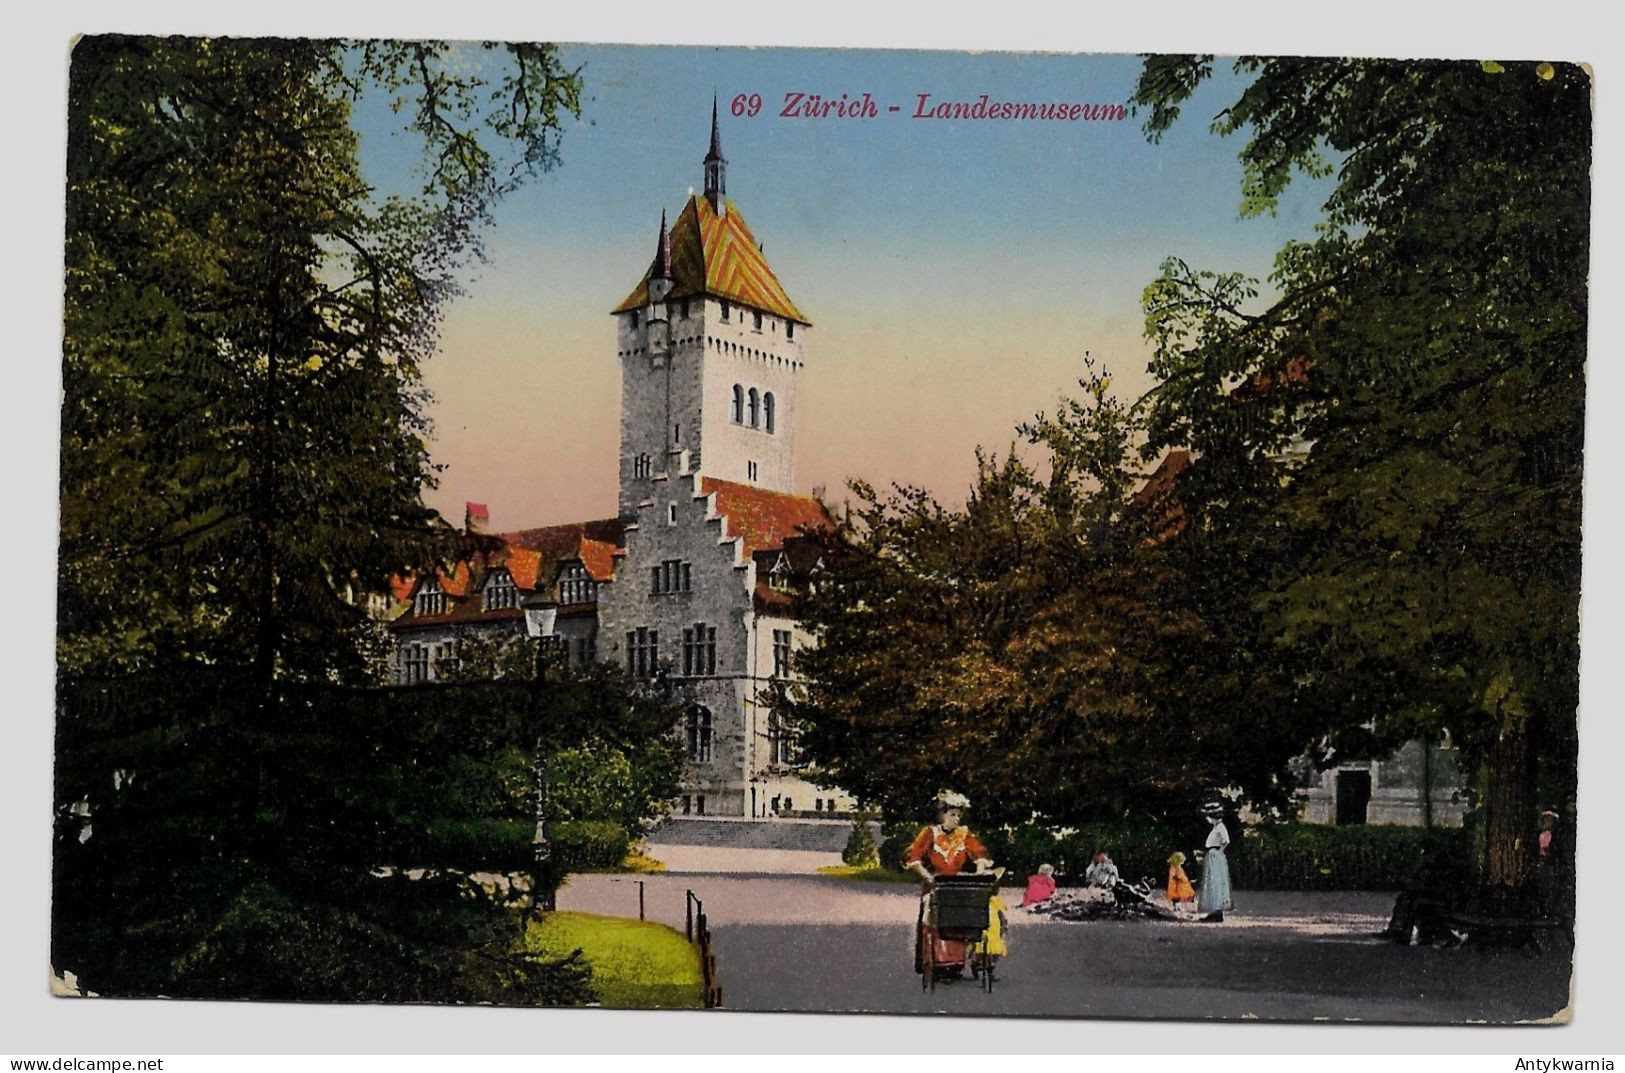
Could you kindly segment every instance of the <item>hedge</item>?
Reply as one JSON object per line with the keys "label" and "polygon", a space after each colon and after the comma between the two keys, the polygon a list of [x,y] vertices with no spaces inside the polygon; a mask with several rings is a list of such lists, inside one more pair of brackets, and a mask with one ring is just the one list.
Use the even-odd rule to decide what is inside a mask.
{"label": "hedge", "polygon": [[632,838],[622,827],[610,821],[591,820],[587,821],[562,821],[548,826],[548,836],[552,851],[564,869],[570,871],[617,868],[622,864],[630,848]]}
{"label": "hedge", "polygon": [[[1234,887],[1242,889],[1307,890],[1398,890],[1420,883],[1423,870],[1471,874],[1471,839],[1463,829],[1380,826],[1327,826],[1291,823],[1244,826],[1233,818],[1226,820],[1233,839],[1228,855]],[[1035,825],[976,831],[997,864],[1007,867],[1007,881],[1022,881],[1045,863],[1053,864],[1061,885],[1078,885],[1096,850],[1106,850],[1126,881],[1148,878],[1159,887],[1167,875],[1167,857],[1177,849],[1192,858],[1206,836],[1203,824],[1123,823],[1086,823],[1058,835]],[[888,824],[880,849],[882,864],[896,868],[918,830],[919,824]],[[1185,866],[1192,879],[1199,882],[1201,866],[1189,858]]]}

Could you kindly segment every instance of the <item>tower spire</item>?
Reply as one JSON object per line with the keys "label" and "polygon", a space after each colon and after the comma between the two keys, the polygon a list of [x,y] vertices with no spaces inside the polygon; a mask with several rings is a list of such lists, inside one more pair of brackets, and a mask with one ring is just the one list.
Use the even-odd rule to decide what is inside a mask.
{"label": "tower spire", "polygon": [[673,279],[670,237],[667,225],[666,212],[663,208],[657,243],[657,249],[651,268],[651,278],[669,280]]}
{"label": "tower spire", "polygon": [[725,177],[726,161],[721,152],[718,118],[718,107],[716,95],[714,93],[710,146],[704,161],[704,193],[714,212],[720,215],[725,212]]}

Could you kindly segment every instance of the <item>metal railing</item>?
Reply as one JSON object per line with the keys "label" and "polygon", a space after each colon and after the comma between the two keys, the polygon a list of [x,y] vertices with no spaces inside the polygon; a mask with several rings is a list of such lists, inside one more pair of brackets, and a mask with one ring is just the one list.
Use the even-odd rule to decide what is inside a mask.
{"label": "metal railing", "polygon": [[702,967],[702,981],[705,1008],[719,1008],[723,1005],[721,984],[718,977],[715,953],[712,945],[708,919],[701,900],[690,889],[685,894],[685,934],[688,940],[698,945]]}

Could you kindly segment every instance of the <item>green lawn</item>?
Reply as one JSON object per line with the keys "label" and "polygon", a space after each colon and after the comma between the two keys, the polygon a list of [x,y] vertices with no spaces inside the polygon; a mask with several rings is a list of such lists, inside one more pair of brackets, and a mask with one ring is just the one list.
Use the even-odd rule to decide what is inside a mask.
{"label": "green lawn", "polygon": [[562,958],[579,947],[592,969],[592,984],[604,1006],[624,1008],[698,1008],[703,1006],[702,972],[697,949],[679,933],[663,925],[622,918],[575,912],[553,912],[526,928],[527,949]]}
{"label": "green lawn", "polygon": [[920,879],[916,873],[887,868],[877,863],[858,866],[844,865],[819,867],[817,874],[852,880],[903,883],[919,883]]}

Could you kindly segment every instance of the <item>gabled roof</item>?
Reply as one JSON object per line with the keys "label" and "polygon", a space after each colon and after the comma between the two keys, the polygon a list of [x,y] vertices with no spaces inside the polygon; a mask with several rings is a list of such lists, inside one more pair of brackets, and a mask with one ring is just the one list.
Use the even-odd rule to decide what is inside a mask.
{"label": "gabled roof", "polygon": [[614,560],[617,545],[612,542],[583,537],[579,550],[580,559],[588,574],[596,582],[608,581],[613,576],[615,564]]}
{"label": "gabled roof", "polygon": [[745,557],[754,556],[758,551],[783,548],[787,539],[800,535],[803,531],[827,527],[832,523],[822,504],[816,499],[703,476],[700,482],[700,494],[716,494],[716,512],[724,518],[724,530],[727,536],[743,540]]}
{"label": "gabled roof", "polygon": [[[768,264],[746,222],[731,201],[722,215],[717,215],[706,198],[692,194],[669,232],[673,286],[667,300],[706,295],[722,298],[806,325],[811,325],[789,297]],[[634,290],[611,312],[620,313],[644,307],[649,301],[649,279],[654,267],[652,263]]]}
{"label": "gabled roof", "polygon": [[1168,452],[1153,472],[1131,498],[1131,503],[1137,507],[1146,507],[1166,497],[1172,492],[1179,474],[1192,464],[1192,454],[1186,449],[1176,449]]}
{"label": "gabled roof", "polygon": [[509,544],[493,561],[493,571],[498,568],[505,568],[513,579],[515,586],[522,590],[535,590],[538,586],[542,555],[534,550]]}
{"label": "gabled roof", "polygon": [[472,581],[472,569],[467,561],[459,561],[449,572],[443,571],[438,572],[438,578],[442,591],[449,595],[461,597],[469,594]]}

